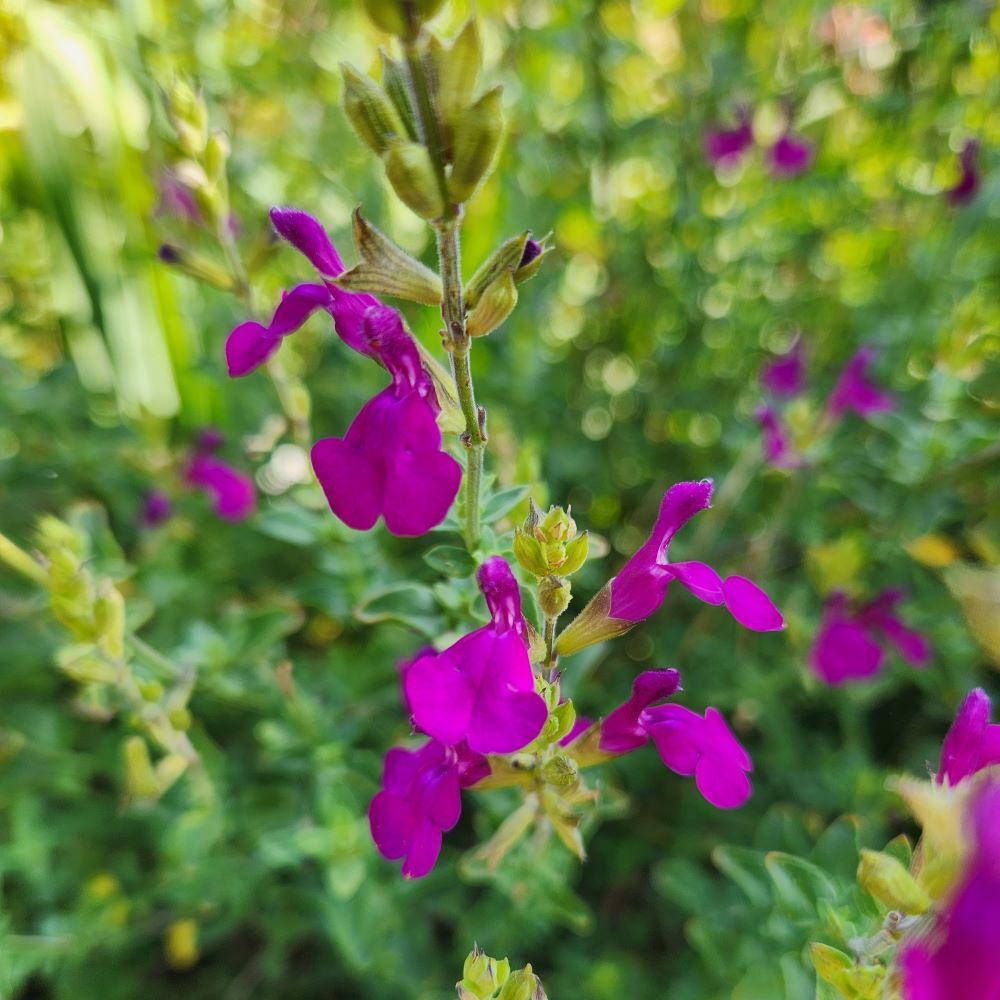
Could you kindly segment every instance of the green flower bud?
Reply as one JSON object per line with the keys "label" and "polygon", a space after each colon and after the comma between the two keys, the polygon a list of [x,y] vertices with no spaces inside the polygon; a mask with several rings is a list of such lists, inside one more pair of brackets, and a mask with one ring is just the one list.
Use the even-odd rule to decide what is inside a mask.
{"label": "green flower bud", "polygon": [[190,730],[193,720],[190,710],[185,707],[173,708],[169,713],[169,719],[175,730],[184,731]]}
{"label": "green flower bud", "polygon": [[859,1000],[880,1000],[884,995],[883,990],[886,974],[886,967],[879,965],[857,966],[841,973],[834,984],[844,995]]}
{"label": "green flower bud", "polygon": [[474,309],[485,292],[504,273],[515,273],[515,282],[518,266],[524,255],[525,249],[530,237],[530,231],[526,231],[520,235],[507,240],[494,250],[492,254],[484,261],[469,280],[464,289],[464,298],[467,309]]}
{"label": "green flower bud", "polygon": [[387,94],[369,77],[356,71],[349,64],[343,63],[341,67],[344,87],[342,100],[345,113],[359,138],[378,155],[384,154],[393,142],[407,138],[407,132],[397,110]]}
{"label": "green flower bud", "polygon": [[577,782],[579,775],[578,766],[572,758],[562,752],[558,752],[542,765],[539,772],[545,783],[559,789],[568,789],[573,787]]}
{"label": "green flower bud", "polygon": [[387,53],[384,48],[379,49],[382,67],[381,80],[382,87],[397,113],[410,140],[417,141],[418,135],[410,94],[402,66]]}
{"label": "green flower bud", "polygon": [[457,985],[459,996],[465,1000],[489,1000],[498,988],[505,983],[510,973],[509,962],[506,958],[499,962],[475,948],[465,960],[462,979]]}
{"label": "green flower bud", "polygon": [[931,906],[931,899],[900,861],[889,854],[863,849],[857,875],[862,888],[878,901],[892,909],[900,910],[908,914],[922,914]]}
{"label": "green flower bud", "polygon": [[438,75],[438,107],[440,119],[445,133],[445,147],[450,152],[452,145],[452,126],[462,111],[471,103],[475,86],[482,65],[482,49],[481,40],[475,19],[470,17],[450,46],[441,53]]}
{"label": "green flower bud", "polygon": [[486,290],[473,310],[467,316],[467,331],[470,337],[485,336],[500,326],[514,310],[518,300],[518,295],[512,273],[506,272],[499,277]]}
{"label": "green flower bud", "polygon": [[826,982],[831,984],[835,984],[841,973],[854,967],[854,961],[851,957],[835,948],[815,941],[810,946],[810,956],[818,976]]}
{"label": "green flower bud", "polygon": [[548,539],[561,542],[574,537],[577,529],[576,524],[570,513],[557,506],[552,506],[542,519],[539,529]]}
{"label": "green flower bud", "polygon": [[117,673],[114,667],[104,658],[93,644],[86,643],[70,644],[57,651],[55,658],[57,667],[70,678],[78,683],[111,683],[117,679]]}
{"label": "green flower bud", "polygon": [[375,26],[384,31],[410,41],[416,37],[422,24],[434,16],[440,10],[444,0],[361,0],[366,13]]}
{"label": "green flower bud", "polygon": [[568,607],[572,598],[570,582],[552,574],[541,579],[538,586],[538,596],[539,606],[545,618],[551,620],[558,618]]}
{"label": "green flower bud", "polygon": [[186,155],[197,157],[204,152],[208,136],[207,127],[207,109],[201,94],[185,78],[178,77],[170,85],[166,94],[167,111],[172,125],[177,133],[179,146]]}
{"label": "green flower bud", "polygon": [[438,218],[443,214],[444,206],[434,169],[426,148],[416,143],[408,142],[399,142],[392,145],[383,157],[387,177],[399,198],[415,213],[426,220]]}
{"label": "green flower bud", "polygon": [[538,577],[543,577],[549,573],[549,568],[541,544],[534,535],[526,531],[516,528],[513,544],[514,555],[520,565],[529,572]]}
{"label": "green flower bud", "polygon": [[496,87],[489,91],[472,106],[463,111],[456,118],[453,127],[453,147],[451,172],[449,182],[450,198],[457,203],[469,200],[490,171],[500,147],[504,125],[502,105],[502,87]]}
{"label": "green flower bud", "polygon": [[565,561],[558,567],[560,574],[568,576],[578,571],[586,561],[589,551],[589,532],[585,532],[565,545]]}
{"label": "green flower bud", "polygon": [[111,659],[121,660],[124,655],[125,621],[125,604],[121,593],[108,581],[104,581],[99,595],[94,605],[94,619],[99,644]]}
{"label": "green flower bud", "polygon": [[125,766],[125,785],[130,798],[156,798],[159,791],[157,779],[151,763],[147,744],[141,736],[136,735],[127,738],[123,745],[123,754]]}

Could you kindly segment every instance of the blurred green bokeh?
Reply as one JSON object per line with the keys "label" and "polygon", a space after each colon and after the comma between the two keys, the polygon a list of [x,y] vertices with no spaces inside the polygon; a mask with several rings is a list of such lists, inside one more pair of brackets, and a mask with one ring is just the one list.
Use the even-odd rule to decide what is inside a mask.
{"label": "blurred green bokeh", "polygon": [[[458,626],[476,596],[471,581],[442,583],[420,556],[426,542],[350,532],[325,512],[267,378],[227,379],[221,345],[246,312],[231,294],[194,282],[157,259],[164,241],[225,261],[202,227],[164,209],[160,191],[177,151],[161,93],[181,73],[202,86],[213,126],[228,132],[236,240],[254,270],[254,300],[262,314],[309,271],[297,254],[269,242],[268,207],[294,203],[321,217],[347,258],[353,206],[430,263],[429,229],[396,201],[338,109],[341,60],[372,70],[379,38],[348,0],[0,0],[0,531],[28,548],[42,512],[91,525],[95,567],[118,580],[143,639],[195,674],[192,735],[212,780],[210,792],[183,780],[154,805],[123,800],[121,744],[131,720],[89,718],[51,660],[63,638],[31,586],[0,570],[0,997],[284,997],[447,998],[471,944],[535,967],[552,999],[807,1000],[816,988],[801,953],[817,917],[781,907],[745,871],[750,851],[789,851],[849,879],[856,814],[861,844],[880,843],[905,827],[884,779],[899,770],[924,773],[960,697],[1000,663],[1000,367],[1000,10],[988,3],[877,2],[870,9],[801,0],[478,0],[490,79],[503,82],[510,132],[498,170],[468,212],[463,236],[467,275],[507,235],[553,230],[557,249],[505,325],[472,352],[478,395],[491,411],[488,464],[504,487],[529,482],[538,501],[571,503],[577,522],[608,541],[574,582],[588,598],[644,538],[666,486],[683,479],[716,477],[718,504],[677,540],[677,554],[759,579],[787,613],[782,637],[749,634],[680,593],[645,627],[567,662],[566,686],[582,712],[597,715],[624,697],[638,669],[680,667],[689,704],[723,709],[754,758],[755,797],[736,814],[712,810],[648,750],[616,762],[600,777],[622,806],[587,836],[591,859],[581,868],[558,844],[524,845],[496,872],[481,871],[465,854],[497,827],[513,802],[503,794],[473,796],[430,877],[408,884],[371,846],[365,814],[387,746],[408,736],[394,664],[424,641]],[[816,446],[810,468],[790,473],[765,466],[753,415],[762,398],[756,375],[769,354],[786,350],[800,330],[809,348],[809,390],[788,412],[797,427],[816,419],[843,363],[864,342],[879,346],[878,377],[900,406],[868,423],[850,416]],[[837,587],[867,599],[889,585],[908,590],[907,619],[934,642],[933,664],[918,674],[896,660],[873,682],[837,691],[820,685],[806,664],[825,594]],[[338,434],[384,379],[315,319],[281,348],[288,377],[309,387],[314,435]],[[262,508],[246,525],[223,524],[177,475],[200,427],[223,429],[228,459],[257,474]],[[706,129],[733,120],[740,104],[752,108],[757,146],[737,168],[714,170],[701,149]],[[817,151],[814,166],[799,178],[773,179],[762,156],[789,116]],[[979,140],[982,188],[966,206],[947,203],[964,141]],[[175,494],[176,516],[154,533],[140,527],[142,497],[155,486]],[[378,593],[410,583],[408,624],[380,619]],[[435,311],[403,307],[427,347],[439,349]],[[469,5],[451,0],[439,23],[456,30]]]}

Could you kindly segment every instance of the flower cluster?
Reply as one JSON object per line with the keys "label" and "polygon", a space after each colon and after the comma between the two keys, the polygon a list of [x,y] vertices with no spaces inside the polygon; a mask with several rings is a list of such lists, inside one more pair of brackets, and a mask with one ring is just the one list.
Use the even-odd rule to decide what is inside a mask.
{"label": "flower cluster", "polygon": [[899,589],[888,589],[869,602],[852,607],[847,595],[837,592],[831,594],[825,605],[823,616],[810,656],[810,663],[817,676],[826,683],[835,686],[850,681],[872,678],[881,670],[885,659],[885,643],[890,644],[908,664],[916,668],[926,667],[931,657],[930,643],[922,634],[908,627],[899,616],[897,608],[905,596]]}
{"label": "flower cluster", "polygon": [[[765,593],[749,580],[735,576],[724,578],[703,562],[669,562],[668,545],[678,529],[711,502],[711,482],[679,483],[666,492],[657,521],[649,539],[549,648],[523,615],[519,585],[507,561],[499,555],[485,559],[476,574],[491,620],[441,651],[423,650],[401,668],[404,697],[414,729],[430,739],[416,752],[392,749],[386,759],[382,790],[374,797],[369,814],[373,838],[384,857],[404,860],[403,875],[418,877],[429,872],[440,850],[440,835],[458,821],[460,788],[523,785],[529,797],[541,793],[543,807],[556,828],[572,819],[568,805],[580,797],[580,770],[630,752],[652,741],[665,765],[679,775],[692,776],[705,799],[720,809],[736,808],[749,798],[751,760],[718,711],[710,707],[701,715],[681,705],[664,703],[680,689],[680,674],[675,669],[651,670],[636,677],[631,697],[596,724],[577,716],[572,703],[561,698],[555,659],[631,629],[663,604],[671,579],[708,604],[724,605],[739,623],[758,632],[783,628],[783,617]],[[583,560],[565,554],[578,551],[571,518],[556,507],[541,519],[534,507],[520,536],[531,541],[515,548],[530,573],[540,576],[540,602],[555,589],[567,593],[554,617],[568,604],[568,584],[539,563],[548,558],[563,572],[571,572]]]}
{"label": "flower cluster", "polygon": [[[763,450],[767,461],[775,467],[796,468],[806,464],[805,454],[793,443],[779,408],[782,402],[801,395],[806,387],[807,366],[804,340],[800,334],[789,351],[770,360],[762,367],[759,380],[768,400],[757,409],[755,417],[761,429]],[[871,367],[877,355],[876,348],[865,344],[852,356],[840,373],[824,407],[819,425],[808,437],[816,438],[851,411],[866,420],[874,414],[894,409],[895,399],[879,388],[872,380]]]}

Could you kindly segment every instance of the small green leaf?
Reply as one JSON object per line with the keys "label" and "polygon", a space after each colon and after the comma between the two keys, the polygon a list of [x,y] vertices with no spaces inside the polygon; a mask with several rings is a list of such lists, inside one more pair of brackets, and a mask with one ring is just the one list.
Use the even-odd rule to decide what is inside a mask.
{"label": "small green leaf", "polygon": [[422,584],[402,583],[371,591],[354,609],[354,617],[367,625],[393,621],[411,628],[428,638],[434,638],[440,630],[441,620],[433,613],[435,604],[431,590]]}
{"label": "small green leaf", "polygon": [[522,485],[503,490],[494,494],[487,499],[482,508],[482,520],[486,523],[492,523],[500,519],[516,507],[528,494],[530,487],[526,485]]}
{"label": "small green leaf", "polygon": [[465,549],[457,546],[441,545],[434,547],[426,552],[423,557],[425,562],[432,568],[448,576],[465,577],[475,572],[477,564],[473,556]]}
{"label": "small green leaf", "polygon": [[813,912],[820,898],[836,898],[837,890],[833,880],[816,865],[796,856],[775,851],[766,855],[765,864],[774,884],[776,899],[785,911],[800,914]]}

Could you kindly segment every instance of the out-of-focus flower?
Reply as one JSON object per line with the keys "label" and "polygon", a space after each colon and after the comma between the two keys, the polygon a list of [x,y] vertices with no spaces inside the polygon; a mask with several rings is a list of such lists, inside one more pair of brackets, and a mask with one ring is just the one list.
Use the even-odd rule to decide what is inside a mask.
{"label": "out-of-focus flower", "polygon": [[935,780],[941,785],[946,781],[953,786],[986,767],[1000,764],[1000,725],[990,723],[991,705],[989,697],[983,689],[977,688],[969,692],[959,709],[942,745],[940,764]]}
{"label": "out-of-focus flower", "polygon": [[749,111],[744,108],[739,111],[737,127],[729,129],[716,126],[706,132],[703,142],[706,157],[713,166],[730,166],[736,164],[753,144],[753,135]]}
{"label": "out-of-focus flower", "polygon": [[312,447],[312,465],[333,512],[347,525],[358,530],[369,530],[381,515],[389,531],[403,537],[423,534],[444,519],[459,489],[462,473],[460,464],[442,449],[442,435],[436,420],[439,408],[430,376],[423,368],[415,342],[404,328],[399,313],[387,307],[377,306],[366,309],[362,333],[367,349],[382,362],[392,378],[391,384],[371,399],[356,416],[344,438],[323,438]]}
{"label": "out-of-focus flower", "polygon": [[169,494],[162,490],[155,489],[150,491],[145,495],[140,515],[141,524],[147,528],[155,527],[163,523],[171,516],[173,504]]}
{"label": "out-of-focus flower", "polygon": [[805,385],[806,364],[804,343],[800,335],[787,353],[772,358],[760,371],[760,382],[764,390],[778,396],[792,397],[801,393]]}
{"label": "out-of-focus flower", "polygon": [[491,772],[486,758],[472,751],[464,744],[448,747],[432,738],[417,751],[395,748],[388,751],[383,766],[382,790],[372,800],[369,810],[369,821],[373,839],[380,853],[389,860],[403,860],[402,873],[407,878],[421,878],[432,869],[439,855],[443,833],[455,826],[461,814],[461,789],[473,785]]}
{"label": "out-of-focus flower", "polygon": [[767,154],[767,160],[772,173],[776,176],[786,178],[795,177],[807,171],[813,160],[813,147],[808,141],[801,137],[794,135],[790,132],[786,132],[772,145]]}
{"label": "out-of-focus flower", "polygon": [[752,769],[751,759],[716,709],[709,706],[702,717],[684,706],[669,704],[648,708],[639,716],[639,723],[652,739],[665,765],[676,773],[686,776],[694,775],[697,789],[709,803],[721,809],[731,809],[741,805],[750,797],[752,789],[747,775]]}
{"label": "out-of-focus flower", "polygon": [[832,6],[819,22],[818,33],[821,40],[834,48],[840,58],[858,58],[866,68],[880,68],[893,53],[891,28],[885,17],[876,11],[855,3],[837,3]]}
{"label": "out-of-focus flower", "polygon": [[852,410],[865,419],[875,413],[892,410],[896,405],[893,396],[880,390],[870,381],[869,370],[877,354],[875,347],[867,345],[857,351],[848,362],[838,378],[827,404],[828,412],[833,419],[838,419],[848,410]]}
{"label": "out-of-focus flower", "polygon": [[476,575],[491,615],[490,623],[470,633],[439,654],[422,657],[408,667],[404,677],[405,695],[416,727],[444,744],[454,745],[466,739],[470,748],[481,753],[512,753],[524,747],[539,735],[549,713],[544,700],[537,692],[527,649],[527,628],[522,615],[519,586],[504,558],[495,555],[484,562]]}
{"label": "out-of-focus flower", "polygon": [[899,964],[902,976],[904,1000],[1000,1000],[1000,843],[1000,782],[993,780],[978,788],[969,806],[972,847],[971,857],[959,884],[938,912],[938,917],[927,933],[907,942],[901,950]]}
{"label": "out-of-focus flower", "polygon": [[777,412],[769,406],[760,406],[755,413],[755,418],[761,429],[765,458],[770,464],[780,468],[797,468],[804,464],[802,457],[796,452],[789,439],[788,434]]}
{"label": "out-of-focus flower", "polygon": [[188,187],[184,184],[171,172],[163,172],[157,182],[158,198],[154,212],[155,216],[175,216],[193,224],[201,224],[204,220],[196,200]]}
{"label": "out-of-focus flower", "polygon": [[817,676],[826,683],[835,686],[853,680],[867,679],[877,674],[883,665],[885,656],[884,641],[890,643],[907,663],[916,668],[925,667],[930,660],[931,649],[928,641],[922,634],[907,627],[895,611],[896,607],[903,599],[902,591],[891,589],[885,591],[873,600],[852,610],[845,594],[836,591],[826,602],[822,621],[810,655],[810,662]]}
{"label": "out-of-focus flower", "polygon": [[188,484],[201,490],[209,496],[217,516],[228,521],[242,521],[251,515],[256,508],[256,490],[251,477],[217,458],[213,453],[222,444],[222,435],[213,429],[208,429],[201,434],[195,450],[184,471],[184,479]]}
{"label": "out-of-focus flower", "polygon": [[975,140],[967,140],[964,145],[959,155],[960,177],[958,182],[951,188],[946,191],[946,196],[949,203],[953,205],[960,205],[965,204],[972,200],[978,191],[981,183],[977,162],[979,147],[979,143]]}

